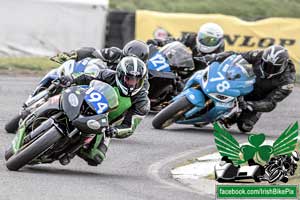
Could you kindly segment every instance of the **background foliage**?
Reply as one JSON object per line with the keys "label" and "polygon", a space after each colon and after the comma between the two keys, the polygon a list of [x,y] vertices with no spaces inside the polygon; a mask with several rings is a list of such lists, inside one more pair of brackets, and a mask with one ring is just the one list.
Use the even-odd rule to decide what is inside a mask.
{"label": "background foliage", "polygon": [[170,12],[200,13],[219,13],[223,14],[236,16],[248,20],[254,20],[262,18],[271,17],[293,17],[297,18],[300,17],[300,0],[110,0],[110,6],[112,9],[125,10],[133,11],[137,9],[144,9],[157,11]]}

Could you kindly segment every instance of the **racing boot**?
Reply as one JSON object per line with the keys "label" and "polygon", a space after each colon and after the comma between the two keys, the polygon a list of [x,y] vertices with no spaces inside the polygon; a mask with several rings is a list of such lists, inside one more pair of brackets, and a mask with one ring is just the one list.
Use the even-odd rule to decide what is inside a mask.
{"label": "racing boot", "polygon": [[102,163],[103,160],[105,159],[108,146],[110,142],[110,137],[105,137],[102,133],[101,135],[97,134],[93,142],[94,144],[87,148],[84,147],[80,149],[80,150],[77,154],[77,155],[85,160],[88,164],[88,165],[95,166]]}
{"label": "racing boot", "polygon": [[244,112],[246,113],[242,113],[240,117],[237,120],[237,125],[240,131],[245,132],[250,132],[254,127],[254,126],[257,122],[261,116],[261,113],[253,112]]}
{"label": "racing boot", "polygon": [[253,125],[249,123],[239,123],[238,121],[237,125],[239,129],[241,132],[246,132],[244,133],[249,132],[253,129]]}
{"label": "racing boot", "polygon": [[231,128],[231,126],[237,122],[237,115],[233,115],[233,116],[228,117],[221,120],[221,124],[225,125],[224,126],[227,130]]}

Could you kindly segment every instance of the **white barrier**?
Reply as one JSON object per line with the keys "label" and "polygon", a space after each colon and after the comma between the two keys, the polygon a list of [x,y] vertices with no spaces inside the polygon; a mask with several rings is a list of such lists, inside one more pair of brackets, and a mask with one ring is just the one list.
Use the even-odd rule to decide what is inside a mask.
{"label": "white barrier", "polygon": [[108,0],[8,0],[0,0],[0,56],[45,56],[53,55],[59,51],[66,51],[85,46],[91,46],[100,48],[104,46],[104,42],[106,27],[106,17],[108,9]]}

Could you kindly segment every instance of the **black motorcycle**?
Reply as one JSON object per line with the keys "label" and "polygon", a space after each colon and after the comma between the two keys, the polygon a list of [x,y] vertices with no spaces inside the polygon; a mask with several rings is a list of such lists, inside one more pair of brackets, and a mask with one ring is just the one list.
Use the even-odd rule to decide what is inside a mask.
{"label": "black motorcycle", "polygon": [[51,86],[52,81],[63,76],[69,76],[78,74],[83,73],[87,73],[91,75],[97,74],[101,68],[106,68],[106,65],[99,59],[95,59],[87,58],[77,62],[74,60],[69,60],[63,63],[60,63],[57,60],[57,55],[49,59],[56,62],[61,64],[59,68],[53,69],[44,76],[39,83],[37,87],[34,91],[27,99],[23,105],[19,113],[12,118],[5,124],[5,128],[6,132],[10,133],[14,133],[18,130],[20,120],[24,119],[40,104],[40,100],[45,98],[45,96],[49,95],[49,86]]}
{"label": "black motorcycle", "polygon": [[[66,160],[70,160],[78,153],[81,148],[88,148],[94,137],[98,134],[102,135],[103,144],[108,145],[110,138],[105,136],[105,129],[109,126],[108,113],[112,110],[118,107],[118,97],[113,87],[106,83],[95,80],[88,86],[73,86],[65,89],[60,93],[56,95],[47,95],[48,97],[43,98],[44,103],[38,107],[23,120],[19,127],[16,135],[11,145],[5,152],[6,165],[9,170],[18,170],[28,164],[31,165],[42,163],[50,163],[58,159],[61,164],[67,164]],[[56,90],[53,88],[61,88],[59,81],[54,81],[47,91],[50,93]]]}
{"label": "black motorcycle", "polygon": [[179,94],[183,90],[185,80],[189,77],[195,68],[193,59],[192,54],[185,45],[177,41],[175,41],[166,45],[160,49],[155,51],[155,49],[150,44],[150,58],[147,64],[148,70],[149,79],[150,87],[149,92],[149,96],[151,103],[151,110],[158,111],[167,106],[169,101],[175,96]]}

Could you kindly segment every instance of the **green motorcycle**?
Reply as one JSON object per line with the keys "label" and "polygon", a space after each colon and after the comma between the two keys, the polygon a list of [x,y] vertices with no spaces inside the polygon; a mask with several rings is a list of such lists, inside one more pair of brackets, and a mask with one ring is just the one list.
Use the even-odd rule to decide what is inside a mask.
{"label": "green motorcycle", "polygon": [[[41,163],[50,163],[58,159],[61,164],[65,165],[82,150],[90,148],[92,144],[98,143],[103,145],[106,150],[111,138],[105,135],[105,130],[110,126],[110,121],[118,117],[121,113],[119,104],[120,96],[117,89],[106,83],[97,80],[93,80],[88,86],[72,86],[55,95],[47,95],[42,99],[43,103],[33,112],[22,121],[15,137],[10,147],[6,150],[5,155],[6,165],[9,170],[18,170],[26,165],[33,165]],[[59,81],[54,81],[52,84],[61,87]],[[105,155],[101,155],[102,158],[95,158],[104,160]],[[49,88],[55,88],[55,86]]]}

